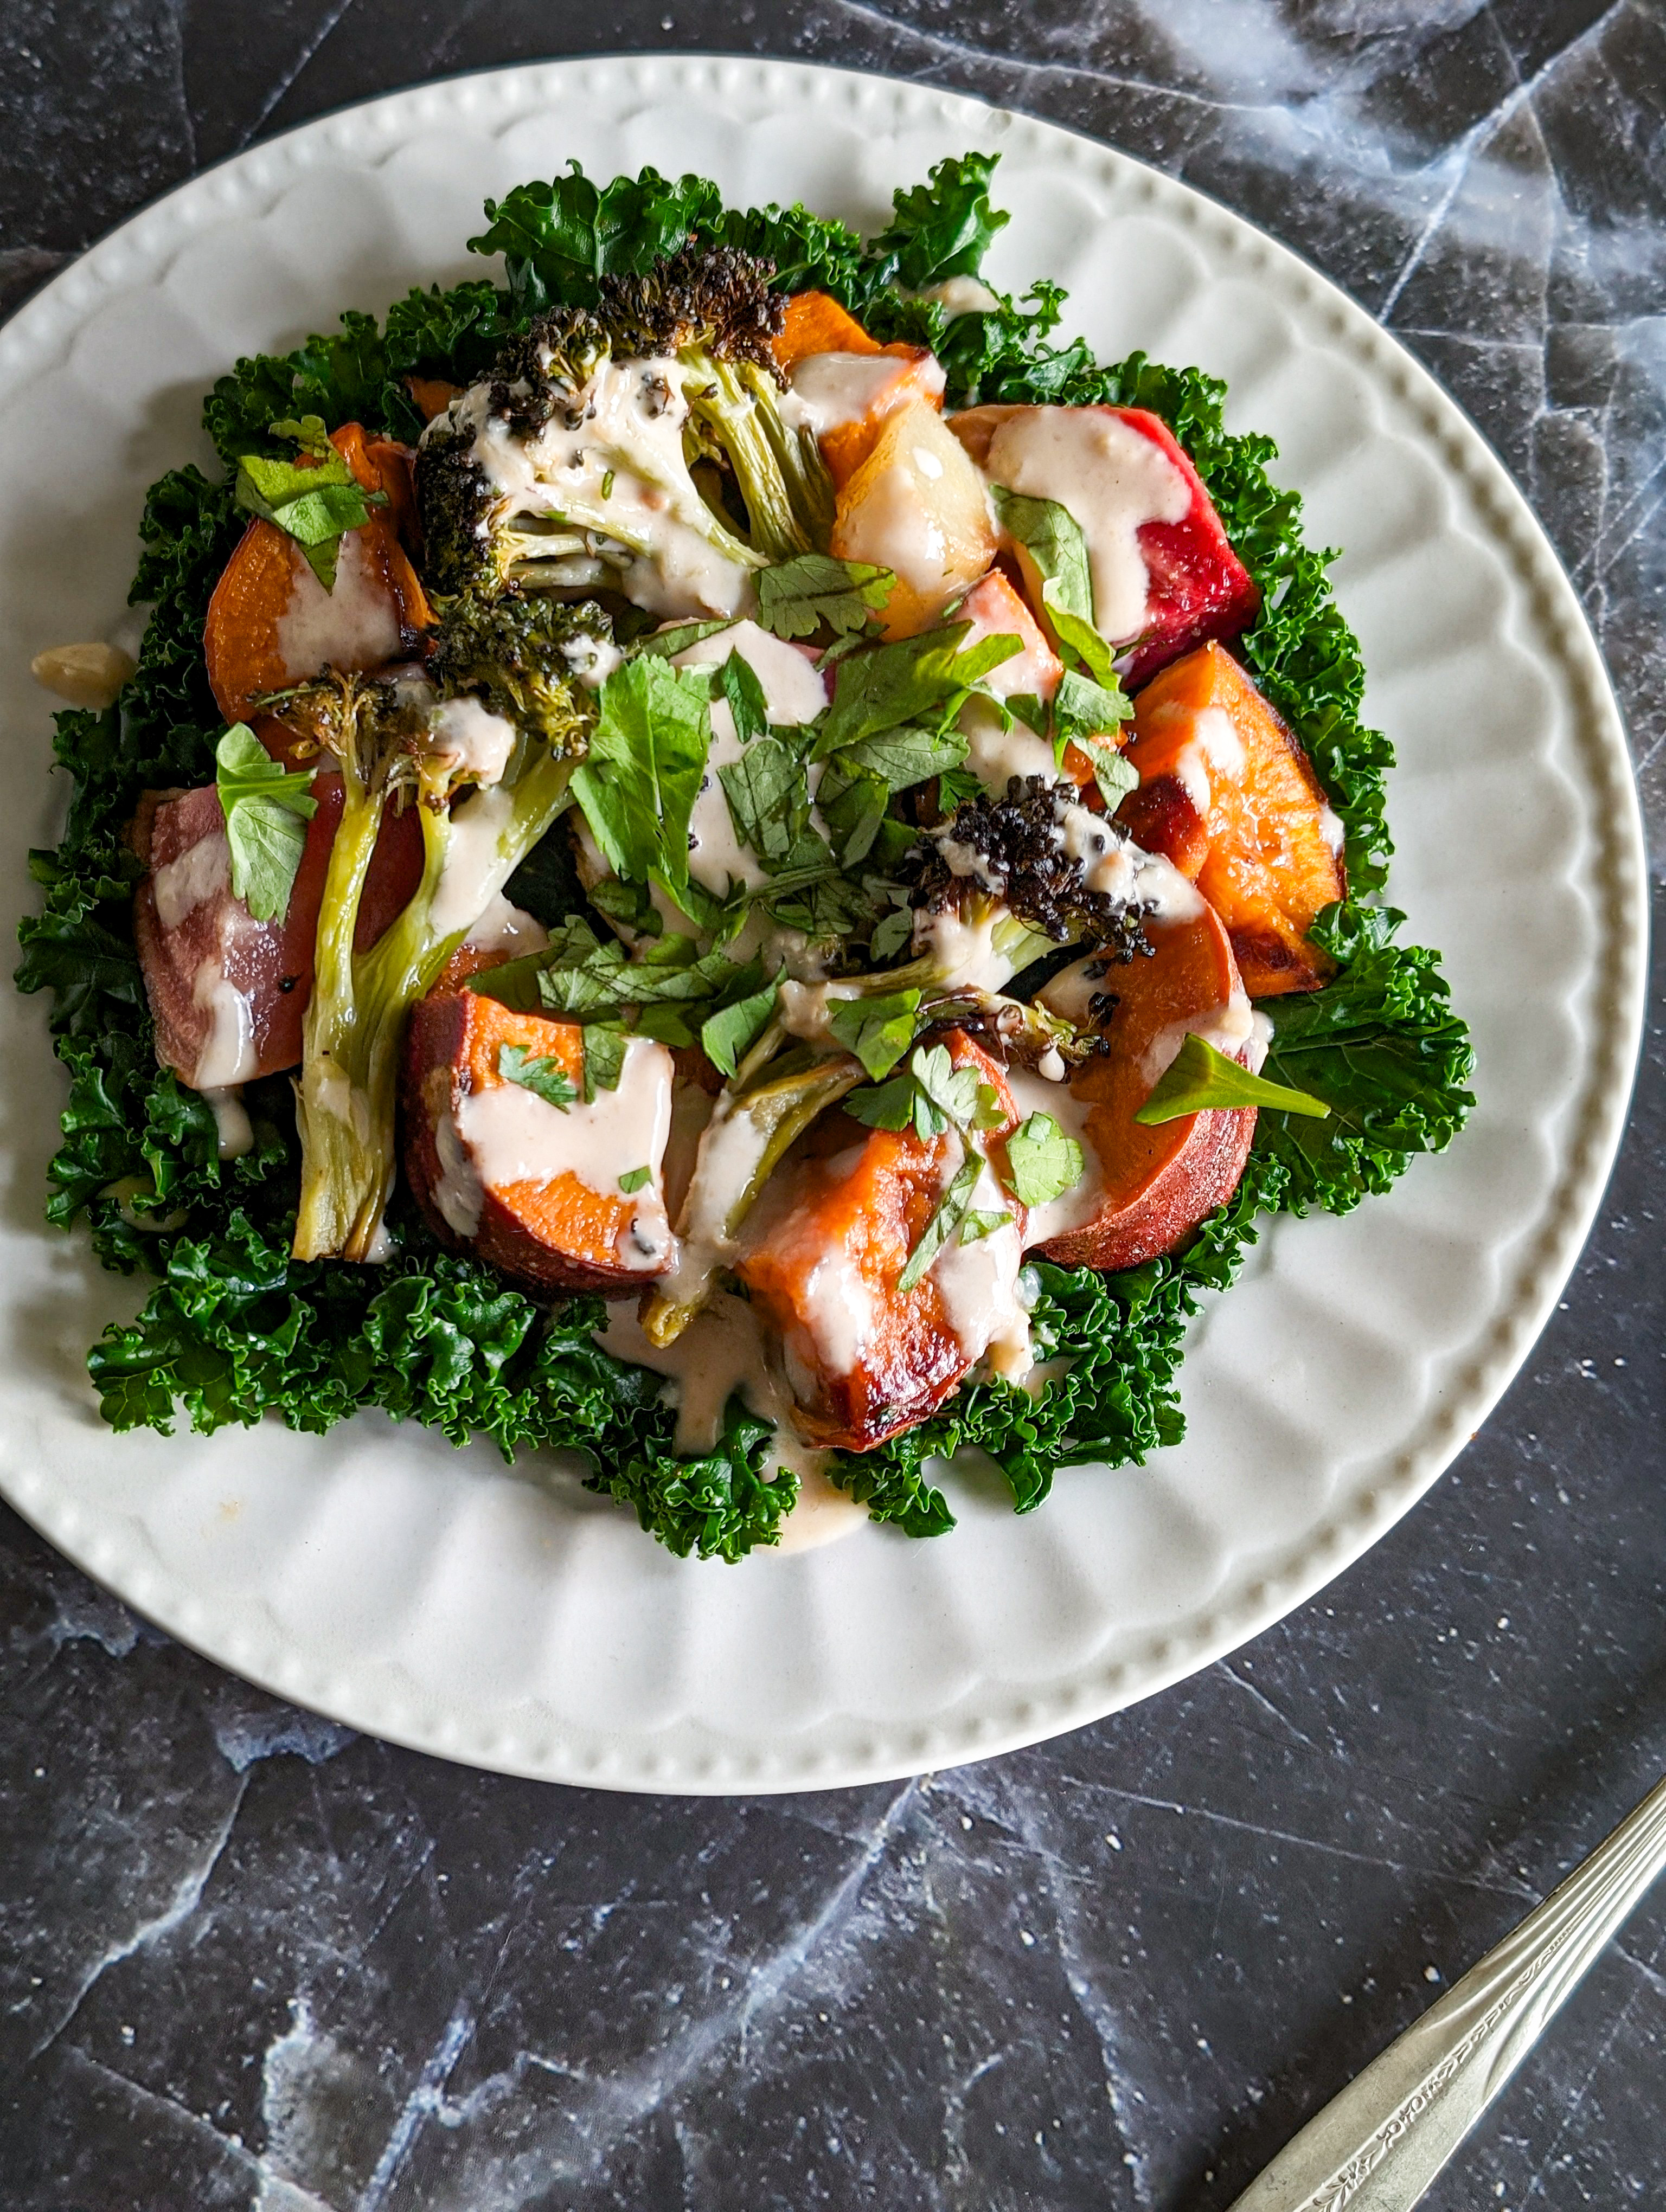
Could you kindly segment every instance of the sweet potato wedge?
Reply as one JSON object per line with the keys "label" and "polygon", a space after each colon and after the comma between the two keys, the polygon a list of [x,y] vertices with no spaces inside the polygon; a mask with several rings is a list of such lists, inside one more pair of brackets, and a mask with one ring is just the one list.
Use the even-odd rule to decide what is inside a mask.
{"label": "sweet potato wedge", "polygon": [[823,353],[877,354],[882,348],[830,294],[813,290],[795,295],[787,302],[781,331],[771,341],[775,359],[785,375],[806,356]]}
{"label": "sweet potato wedge", "polygon": [[264,520],[252,520],[215,588],[204,625],[204,647],[210,687],[227,721],[249,720],[275,755],[288,757],[295,741],[279,718],[253,711],[251,702],[262,695],[312,677],[325,664],[344,671],[368,669],[405,655],[433,617],[401,538],[401,524],[414,531],[415,514],[405,450],[387,441],[368,441],[356,422],[333,432],[331,441],[363,489],[386,491],[389,502],[341,541],[335,592],[326,594],[294,540]]}
{"label": "sweet potato wedge", "polygon": [[1306,935],[1317,912],[1347,893],[1339,828],[1300,744],[1234,658],[1213,642],[1170,665],[1138,695],[1128,760],[1140,772],[1140,787],[1123,801],[1117,819],[1147,849],[1162,853],[1197,884],[1226,926],[1246,988],[1252,999],[1317,987],[1333,972],[1334,963]]}
{"label": "sweet potato wedge", "polygon": [[1177,1247],[1237,1188],[1247,1158],[1256,1121],[1255,1109],[1207,1111],[1148,1127],[1133,1120],[1189,1030],[1231,1054],[1249,1016],[1226,933],[1211,908],[1201,899],[1196,915],[1146,927],[1154,951],[1122,965],[1091,958],[1066,970],[1042,994],[1043,1002],[1073,1021],[1092,1022],[1102,1014],[1097,994],[1116,1002],[1099,1020],[1110,1050],[1085,1062],[1070,1080],[1067,1097],[1035,1077],[1018,1079],[1022,1110],[1048,1109],[1078,1138],[1088,1157],[1088,1169],[1081,1184],[1030,1218],[1030,1246],[1058,1264],[1114,1271],[1140,1265]]}
{"label": "sweet potato wedge", "polygon": [[[850,1141],[786,1168],[764,1192],[736,1270],[754,1302],[781,1334],[801,1433],[815,1444],[865,1450],[930,1415],[988,1349],[990,1317],[1000,1298],[955,1297],[953,1275],[939,1261],[907,1292],[896,1286],[962,1155],[959,1138],[865,1129],[843,1116],[817,1132],[824,1144],[842,1131]],[[996,1152],[1017,1121],[1004,1073],[973,1040],[955,1030],[941,1037],[957,1066],[973,1066],[995,1090],[1006,1112],[1003,1123],[987,1140]],[[955,1252],[953,1265],[971,1262],[1010,1277],[1006,1293],[1012,1297],[1020,1255],[1021,1221]]]}
{"label": "sweet potato wedge", "polygon": [[430,422],[447,409],[464,387],[447,380],[410,374],[404,380],[413,403],[426,422]]}
{"label": "sweet potato wedge", "polygon": [[[673,1249],[660,1173],[671,1112],[672,1062],[666,1048],[641,1037],[629,1041],[618,1087],[583,1105],[584,1045],[580,1024],[513,1012],[493,1000],[465,988],[432,994],[415,1009],[406,1039],[401,1092],[406,1170],[413,1194],[435,1235],[452,1250],[471,1249],[518,1282],[538,1289],[630,1294],[667,1270]],[[565,1076],[574,1094],[565,1111],[506,1073],[515,1064]],[[628,1193],[619,1184],[645,1167],[650,1180]]]}
{"label": "sweet potato wedge", "polygon": [[[212,785],[185,793],[149,794],[135,822],[133,844],[148,871],[135,896],[134,931],[161,1062],[198,1087],[211,1087],[283,1071],[301,1059],[303,1022],[312,986],[314,944],[329,854],[343,808],[340,775],[319,775],[313,786],[317,803],[285,915],[271,923],[256,921],[230,890],[229,854],[219,794]],[[357,919],[356,949],[368,951],[410,900],[422,874],[423,848],[417,813],[389,809],[368,872]]]}
{"label": "sweet potato wedge", "polygon": [[[1110,416],[1153,445],[1178,478],[1183,510],[1170,520],[1150,520],[1138,527],[1138,544],[1146,569],[1144,618],[1124,634],[1106,633],[1122,651],[1125,678],[1132,688],[1200,641],[1235,635],[1252,619],[1259,605],[1259,591],[1234,550],[1193,463],[1160,418],[1148,410],[1122,407],[1047,410],[1080,420],[1094,416]],[[995,483],[1006,481],[1006,470],[1000,434],[1016,417],[1036,410],[994,404],[961,411],[949,418],[949,425],[978,468]],[[1077,509],[1066,490],[1051,491],[1074,515],[1093,547],[1095,514]]]}
{"label": "sweet potato wedge", "polygon": [[982,481],[935,411],[915,399],[885,419],[873,449],[838,494],[830,549],[836,557],[891,568],[897,579],[883,613],[883,634],[890,640],[915,635],[933,625],[947,605],[988,573],[997,544]]}

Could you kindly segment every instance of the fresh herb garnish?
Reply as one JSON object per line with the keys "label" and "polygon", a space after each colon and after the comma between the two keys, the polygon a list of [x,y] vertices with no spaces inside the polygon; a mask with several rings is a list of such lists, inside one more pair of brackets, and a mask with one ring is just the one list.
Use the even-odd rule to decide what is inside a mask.
{"label": "fresh herb garnish", "polygon": [[709,740],[708,689],[706,672],[679,672],[655,656],[630,659],[610,675],[601,689],[599,720],[590,737],[588,756],[572,775],[572,788],[605,859],[619,875],[641,882],[658,881],[674,899],[688,887],[688,825],[704,770]]}
{"label": "fresh herb garnish", "polygon": [[757,990],[721,1007],[702,1022],[699,1033],[700,1043],[708,1058],[727,1079],[733,1079],[741,1060],[758,1038],[775,1011],[779,977],[772,977]]}
{"label": "fresh herb garnish", "polygon": [[306,845],[308,823],[318,805],[311,793],[314,769],[288,770],[271,755],[247,724],[237,723],[224,732],[215,750],[216,779],[229,846],[231,889],[257,921],[275,921],[284,916]]}
{"label": "fresh herb garnish", "polygon": [[1074,517],[1060,502],[1018,494],[1001,486],[990,486],[990,498],[1006,529],[1027,550],[1041,579],[1041,597],[1061,647],[1085,667],[1096,684],[1110,692],[1117,687],[1112,649],[1096,628],[1091,576],[1085,534]]}
{"label": "fresh herb garnish", "polygon": [[560,1062],[551,1056],[533,1054],[528,1048],[506,1043],[499,1048],[496,1064],[498,1075],[503,1081],[527,1090],[548,1104],[565,1113],[581,1095]]}
{"label": "fresh herb garnish", "polygon": [[766,695],[756,671],[739,652],[731,652],[715,673],[721,696],[727,702],[739,741],[745,746],[767,732],[769,723]]}
{"label": "fresh herb garnish", "polygon": [[788,640],[809,638],[825,627],[839,636],[860,637],[873,628],[897,580],[890,570],[811,551],[760,572],[757,580],[759,626]]}
{"label": "fresh herb garnish", "polygon": [[625,1194],[633,1194],[652,1182],[652,1170],[648,1166],[643,1165],[628,1170],[617,1178],[618,1188]]}
{"label": "fresh herb garnish", "polygon": [[1085,1164],[1083,1148],[1076,1139],[1065,1133],[1052,1115],[1040,1111],[1031,1114],[1009,1137],[1006,1144],[1007,1187],[1023,1206],[1034,1208],[1052,1201],[1080,1182]]}
{"label": "fresh herb garnish", "polygon": [[1141,1125],[1154,1126],[1204,1110],[1259,1107],[1316,1119],[1328,1119],[1331,1110],[1323,1100],[1306,1092],[1260,1078],[1194,1033],[1187,1036],[1177,1055],[1133,1118]]}
{"label": "fresh herb garnish", "polygon": [[358,484],[344,459],[325,445],[326,457],[306,465],[249,453],[240,458],[235,494],[238,506],[275,526],[295,541],[324,590],[333,592],[341,537],[368,522],[371,508],[387,503],[386,492],[365,490]]}
{"label": "fresh herb garnish", "polygon": [[921,992],[911,988],[887,995],[844,998],[830,997],[827,1006],[828,1024],[836,1039],[860,1061],[872,1083],[885,1078],[908,1050],[915,1035]]}
{"label": "fresh herb garnish", "polygon": [[900,1131],[912,1125],[921,1140],[928,1140],[952,1127],[964,1135],[998,1127],[1005,1116],[997,1091],[973,1066],[956,1067],[945,1045],[916,1048],[908,1069],[873,1088],[857,1090],[845,1102],[846,1110],[866,1126]]}
{"label": "fresh herb garnish", "polygon": [[917,1286],[939,1253],[961,1226],[984,1165],[981,1155],[970,1151],[948,1184],[897,1279],[897,1291],[904,1294]]}

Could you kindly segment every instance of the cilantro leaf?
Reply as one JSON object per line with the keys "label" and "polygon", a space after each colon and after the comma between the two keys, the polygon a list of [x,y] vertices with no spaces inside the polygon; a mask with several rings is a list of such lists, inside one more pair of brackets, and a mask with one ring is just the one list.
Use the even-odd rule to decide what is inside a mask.
{"label": "cilantro leaf", "polygon": [[987,1131],[999,1127],[1005,1116],[995,1089],[982,1079],[976,1066],[955,1066],[945,1044],[917,1049],[909,1065],[920,1097],[942,1121],[965,1133]]}
{"label": "cilantro leaf", "polygon": [[1003,1210],[988,1212],[968,1211],[962,1218],[958,1231],[959,1241],[964,1245],[978,1241],[1010,1224],[1013,1218],[1010,1212]]}
{"label": "cilantro leaf", "polygon": [[246,723],[228,727],[216,746],[216,779],[229,846],[231,888],[257,921],[279,921],[286,912],[307,842],[307,824],[318,807],[310,790],[315,770],[289,771],[271,757]]}
{"label": "cilantro leaf", "polygon": [[756,580],[758,601],[757,620],[761,627],[784,639],[804,639],[827,627],[840,637],[858,636],[873,629],[878,614],[883,610],[896,580],[891,571],[864,563],[845,562],[826,554],[809,552],[759,572]]}
{"label": "cilantro leaf", "polygon": [[586,1104],[593,1103],[599,1091],[616,1091],[621,1078],[629,1037],[623,1030],[610,1024],[587,1024],[583,1033],[583,1098]]}
{"label": "cilantro leaf", "polygon": [[618,1188],[623,1194],[631,1194],[650,1184],[653,1179],[651,1169],[645,1164],[626,1171],[617,1178]]}
{"label": "cilantro leaf", "polygon": [[830,997],[827,1005],[828,1025],[839,1042],[860,1061],[871,1081],[878,1084],[897,1065],[913,1042],[921,993],[913,988],[886,995],[844,998]]}
{"label": "cilantro leaf", "polygon": [[499,1048],[496,1064],[498,1075],[504,1081],[527,1090],[547,1103],[564,1112],[576,1101],[580,1094],[559,1061],[550,1056],[532,1054],[526,1048],[505,1043]]}
{"label": "cilantro leaf", "polygon": [[1085,737],[1066,741],[1075,743],[1091,764],[1097,786],[1105,803],[1107,812],[1114,814],[1122,799],[1139,785],[1139,774],[1121,750],[1096,738]]}
{"label": "cilantro leaf", "polygon": [[734,617],[723,617],[691,621],[646,634],[629,647],[633,655],[672,659],[695,645],[734,627]]}
{"label": "cilantro leaf", "polygon": [[638,881],[658,880],[674,899],[688,887],[688,825],[704,770],[709,740],[709,706],[707,673],[674,670],[662,659],[646,657],[629,659],[611,674],[600,690],[599,714],[587,758],[574,772],[571,787],[603,855],[619,876]]}
{"label": "cilantro leaf", "polygon": [[982,1170],[982,1155],[970,1151],[943,1193],[900,1275],[896,1286],[899,1293],[912,1291],[923,1278],[942,1249],[958,1231]]}
{"label": "cilantro leaf", "polygon": [[1260,1078],[1194,1033],[1187,1035],[1177,1054],[1133,1118],[1142,1125],[1155,1126],[1203,1110],[1264,1107],[1311,1118],[1327,1119],[1331,1110],[1322,1100],[1306,1092]]}
{"label": "cilantro leaf", "polygon": [[1092,583],[1085,538],[1080,525],[1062,504],[992,485],[989,496],[1004,526],[1030,555],[1042,578],[1041,597],[1057,639],[1068,655],[1080,662],[1097,684],[1110,691],[1117,684],[1111,648],[1095,627]]}
{"label": "cilantro leaf", "polygon": [[[915,1121],[919,1092],[911,1075],[906,1071],[876,1086],[860,1088],[850,1093],[843,1102],[845,1110],[862,1125],[900,1133]],[[927,1137],[933,1132],[928,1127],[920,1133]]]}
{"label": "cilantro leaf", "polygon": [[1006,1143],[1007,1184],[1013,1195],[1026,1207],[1037,1207],[1055,1200],[1081,1180],[1085,1165],[1084,1148],[1075,1139],[1066,1134],[1052,1115],[1040,1111],[1032,1114],[1009,1137]]}

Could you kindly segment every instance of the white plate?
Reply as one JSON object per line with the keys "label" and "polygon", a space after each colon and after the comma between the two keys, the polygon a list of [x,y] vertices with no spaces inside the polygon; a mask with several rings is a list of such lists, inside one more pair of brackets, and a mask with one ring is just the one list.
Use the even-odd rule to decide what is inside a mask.
{"label": "white plate", "polygon": [[999,148],[998,201],[1014,215],[990,259],[997,283],[1055,276],[1074,295],[1068,317],[1107,358],[1136,347],[1228,377],[1232,423],[1273,433],[1316,542],[1347,545],[1336,584],[1372,672],[1368,710],[1400,750],[1390,809],[1400,850],[1390,889],[1418,940],[1438,945],[1479,1052],[1478,1110],[1466,1136],[1348,1220],[1280,1221],[1196,1328],[1183,1379],[1189,1437],[1144,1470],[1065,1472],[1046,1508],[1023,1520],[973,1486],[952,1536],[918,1544],[872,1526],[824,1550],[723,1567],[672,1560],[615,1507],[369,1415],[317,1440],[268,1425],[212,1438],[112,1437],[100,1426],[82,1364],[88,1342],[136,1295],[39,1218],[61,1085],[47,1058],[44,1002],[7,1000],[1,1054],[10,1178],[0,1239],[0,1484],[58,1547],[157,1622],[237,1672],[367,1731],[484,1766],[634,1790],[779,1790],[894,1777],[1026,1743],[1104,1715],[1201,1667],[1277,1619],[1365,1550],[1433,1480],[1488,1412],[1541,1326],[1584,1237],[1617,1144],[1640,1029],[1645,916],[1641,830],[1620,717],[1576,599],[1528,508],[1479,436],[1426,374],[1347,298],[1260,233],[1186,188],[1084,138],[935,91],[846,73],[747,61],[652,58],[517,69],[400,94],[306,127],[181,187],[92,250],[0,331],[0,672],[9,750],[1,879],[26,907],[25,847],[53,841],[62,800],[46,779],[50,705],[27,678],[27,657],[45,644],[108,634],[121,615],[143,488],[167,465],[207,451],[196,424],[201,391],[240,352],[286,346],[351,305],[378,310],[410,283],[463,275],[483,198],[578,157],[598,179],[643,164],[714,175],[733,202],[793,198],[869,227],[944,154]]}

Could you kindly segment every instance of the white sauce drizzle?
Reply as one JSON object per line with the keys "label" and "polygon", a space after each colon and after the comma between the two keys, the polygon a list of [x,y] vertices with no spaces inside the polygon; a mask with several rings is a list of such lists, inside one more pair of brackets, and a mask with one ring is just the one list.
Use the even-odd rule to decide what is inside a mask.
{"label": "white sauce drizzle", "polygon": [[965,274],[950,277],[915,295],[920,300],[939,303],[943,308],[946,318],[952,320],[965,313],[996,312],[1001,304],[997,295],[979,280]]}
{"label": "white sauce drizzle", "polygon": [[158,919],[164,930],[175,930],[195,908],[230,888],[230,856],[228,838],[222,829],[203,837],[173,859],[153,872],[151,884]]}
{"label": "white sauce drizzle", "polygon": [[467,947],[482,951],[505,951],[515,957],[544,949],[550,941],[547,931],[532,915],[514,906],[501,891],[494,896],[471,926],[464,942]]}
{"label": "white sauce drizzle", "polygon": [[[1012,1216],[1005,1224],[967,1245],[957,1236],[939,1251],[928,1273],[941,1301],[944,1317],[964,1357],[975,1363],[983,1359],[993,1374],[1020,1383],[1032,1365],[1029,1311],[1019,1295],[1023,1243],[1018,1218]],[[985,1157],[970,1200],[971,1211],[1011,1212],[1011,1206]],[[959,1140],[951,1143],[945,1181],[952,1177],[965,1156]]]}
{"label": "white sauce drizzle", "polygon": [[502,890],[512,867],[504,844],[514,817],[514,792],[498,785],[478,789],[456,803],[452,811],[446,847],[431,912],[431,927],[435,936],[442,938],[469,928]]}
{"label": "white sauce drizzle", "polygon": [[578,633],[562,642],[560,650],[578,681],[587,689],[599,689],[615,671],[623,664],[623,651],[610,640],[596,637],[587,633]]}
{"label": "white sauce drizzle", "polygon": [[202,1095],[213,1113],[216,1125],[218,1157],[224,1159],[243,1157],[253,1148],[252,1129],[239,1088],[222,1087],[205,1090]]}
{"label": "white sauce drizzle", "polygon": [[[1098,1157],[1086,1129],[1090,1107],[1065,1084],[1020,1067],[1011,1067],[1006,1078],[1021,1121],[1037,1112],[1048,1114],[1065,1134],[1075,1139],[1084,1152],[1084,1172],[1079,1182],[1055,1198],[1030,1210],[1024,1235],[1025,1250],[1031,1250],[1063,1233],[1085,1225],[1098,1211],[1104,1176]],[[1107,981],[1090,985],[1090,991],[1115,987]]]}
{"label": "white sauce drizzle", "polygon": [[[1063,781],[1051,743],[1015,719],[1010,729],[1003,729],[999,712],[986,701],[972,698],[962,710],[957,725],[968,744],[967,766],[989,792],[1004,797],[1011,777],[1038,776],[1049,785]],[[986,681],[993,690],[1009,663],[993,671]]]}
{"label": "white sauce drizzle", "polygon": [[274,631],[286,683],[314,678],[325,665],[349,672],[372,668],[398,657],[401,648],[398,608],[389,587],[370,555],[361,532],[349,530],[339,541],[334,590],[327,592],[298,551],[293,561],[289,597]]}
{"label": "white sauce drizzle", "polygon": [[193,986],[193,1002],[210,1014],[210,1025],[200,1051],[190,1081],[201,1091],[232,1089],[252,1079],[258,1072],[252,1000],[228,981],[223,971],[223,948],[220,957],[205,959],[198,967]]}
{"label": "white sauce drizzle", "polygon": [[470,695],[446,701],[435,709],[429,722],[424,747],[430,757],[454,777],[468,777],[484,786],[500,782],[519,738],[514,725]]}
{"label": "white sauce drizzle", "polygon": [[1155,442],[1106,409],[1023,407],[995,428],[982,471],[989,483],[1063,505],[1080,525],[1087,542],[1097,626],[1112,641],[1133,640],[1146,626],[1149,579],[1137,532],[1149,522],[1179,522],[1190,510],[1192,494],[1184,475]]}
{"label": "white sauce drizzle", "polygon": [[[831,351],[806,356],[795,364],[789,376],[789,388],[800,404],[800,421],[819,436],[834,428],[868,419],[886,389],[909,371],[904,357],[883,354],[866,355]],[[941,398],[946,380],[941,365],[933,359],[912,380],[915,391]]]}

